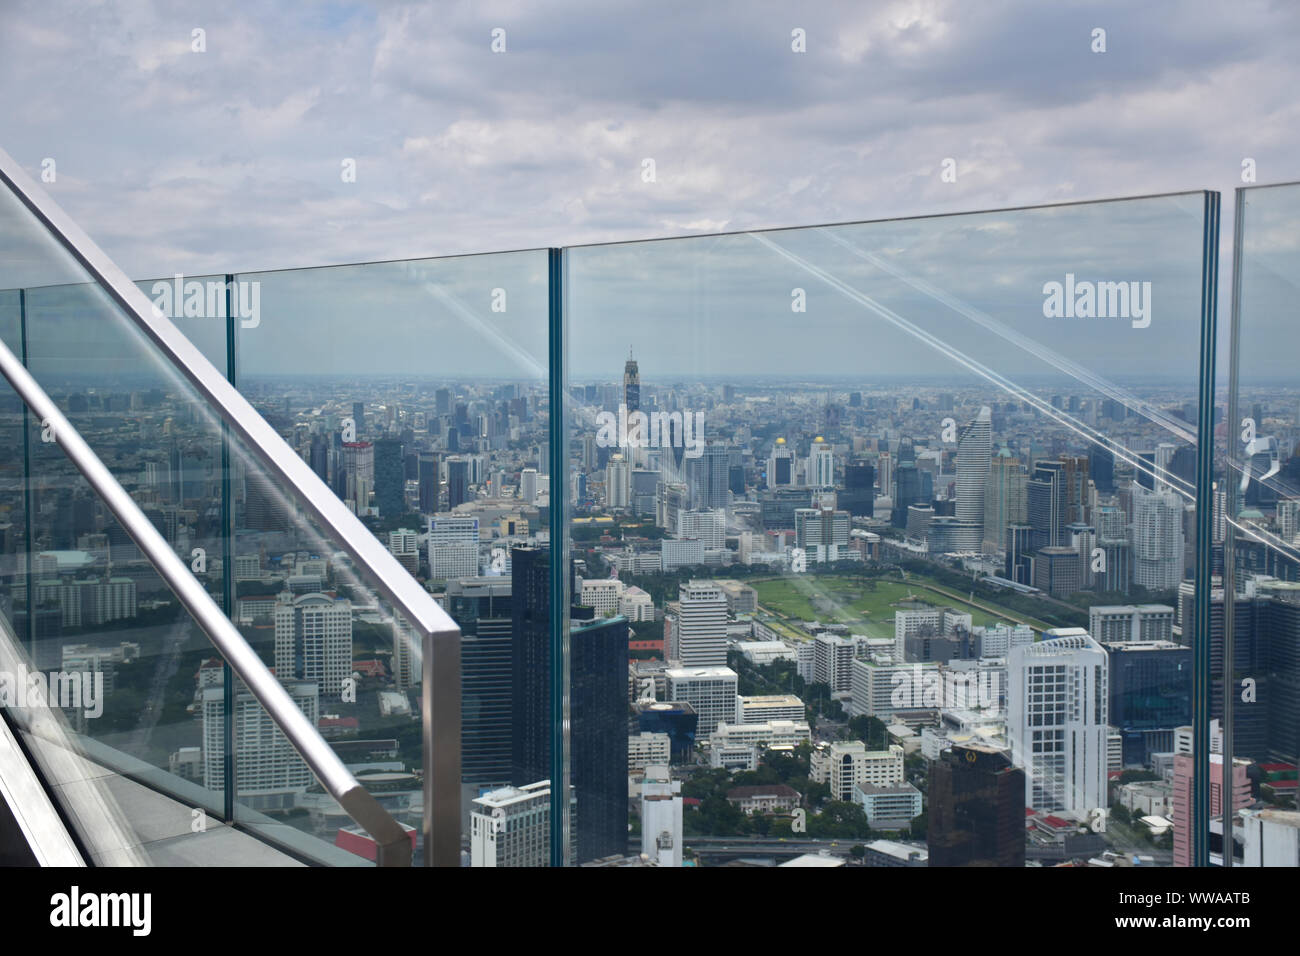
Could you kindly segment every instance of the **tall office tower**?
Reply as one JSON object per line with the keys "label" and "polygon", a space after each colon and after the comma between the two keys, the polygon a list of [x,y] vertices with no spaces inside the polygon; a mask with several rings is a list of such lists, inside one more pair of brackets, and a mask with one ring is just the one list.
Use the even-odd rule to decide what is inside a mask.
{"label": "tall office tower", "polygon": [[[238,747],[238,757],[235,761],[236,785],[242,805],[255,810],[287,810],[293,808],[296,794],[303,793],[316,782],[311,770],[266,710],[241,681],[236,678],[234,738]],[[202,753],[204,786],[210,791],[221,792],[225,773],[225,723],[224,686],[218,682],[202,689]],[[293,702],[314,727],[319,719],[318,687],[314,682],[287,680],[279,674],[282,685]]]}
{"label": "tall office tower", "polygon": [[621,454],[616,453],[611,456],[606,466],[606,507],[612,509],[624,509],[629,508],[631,481],[631,473],[630,462]]}
{"label": "tall office tower", "polygon": [[637,515],[652,515],[656,513],[657,487],[660,477],[658,471],[636,469],[631,472],[631,485],[630,506]]}
{"label": "tall office tower", "polygon": [[533,547],[511,548],[512,683],[511,738],[512,744],[511,777],[516,786],[549,777],[550,763],[550,587],[549,561],[545,550]]}
{"label": "tall office tower", "polygon": [[838,495],[838,505],[853,517],[870,517],[874,515],[875,485],[875,470],[872,464],[865,460],[858,460],[845,465],[844,490]]}
{"label": "tall office tower", "polygon": [[395,687],[404,690],[416,687],[422,684],[423,674],[422,670],[423,650],[419,633],[405,618],[397,614],[393,623],[393,651],[391,668]]}
{"label": "tall office tower", "polygon": [[629,415],[635,411],[640,410],[641,406],[639,367],[637,362],[632,356],[632,352],[629,348],[629,356],[625,364],[623,379],[623,401]]}
{"label": "tall office tower", "polygon": [[1064,597],[1083,589],[1083,578],[1079,553],[1073,547],[1045,547],[1039,549],[1034,558],[1033,586],[1055,597]]}
{"label": "tall office tower", "polygon": [[981,745],[954,745],[931,764],[930,777],[927,840],[930,867],[974,866],[1023,867],[1025,863],[1025,772],[1013,764],[1005,751]]}
{"label": "tall office tower", "polygon": [[[574,619],[570,635],[570,758],[572,789],[576,802],[576,845],[578,862],[627,851],[627,732],[628,727],[627,620],[620,616],[597,621]],[[512,549],[512,672],[513,694],[512,727],[512,775],[517,785],[551,765],[551,687],[549,562],[547,552],[536,548]]]}
{"label": "tall office tower", "polygon": [[1152,753],[1173,753],[1175,729],[1192,722],[1192,648],[1165,640],[1120,641],[1102,643],[1109,656],[1110,722],[1121,734],[1124,766],[1147,766]]}
{"label": "tall office tower", "polygon": [[720,549],[725,545],[725,512],[719,509],[703,511],[687,510],[679,513],[676,537],[699,539],[703,548]]}
{"label": "tall office tower", "polygon": [[1132,582],[1132,553],[1126,511],[1114,505],[1098,506],[1096,514],[1097,546],[1102,549],[1105,561],[1104,570],[1094,575],[1094,585],[1102,592],[1128,593]]}
{"label": "tall office tower", "polygon": [[882,451],[877,458],[878,474],[877,488],[881,496],[889,497],[893,495],[894,461],[888,451]]}
{"label": "tall office tower", "polygon": [[[1257,584],[1256,633],[1262,636],[1263,654],[1268,663],[1268,686],[1266,731],[1267,751],[1274,759],[1291,763],[1300,762],[1300,597],[1293,582],[1270,581]],[[1261,705],[1257,703],[1240,705],[1234,710],[1238,713]]]}
{"label": "tall office tower", "polygon": [[913,505],[928,503],[929,498],[923,495],[921,475],[917,467],[914,446],[911,438],[905,437],[900,440],[898,461],[895,471],[896,490],[893,502],[893,523],[895,527],[905,528],[909,508]]}
{"label": "tall office tower", "polygon": [[1135,453],[1135,482],[1138,487],[1151,491],[1155,491],[1155,451],[1141,451]]}
{"label": "tall office tower", "polygon": [[660,866],[680,867],[682,863],[683,819],[683,799],[681,793],[681,781],[672,781],[667,765],[652,765],[646,767],[641,789],[641,852]]}
{"label": "tall office tower", "polygon": [[419,509],[421,513],[430,514],[439,510],[439,498],[440,486],[438,458],[436,454],[425,452],[421,452],[418,457]]}
{"label": "tall office tower", "polygon": [[1182,500],[1173,492],[1151,492],[1135,486],[1133,490],[1133,584],[1153,590],[1171,590],[1178,587],[1183,578],[1184,545]]}
{"label": "tall office tower", "polygon": [[1032,548],[1058,547],[1066,544],[1066,486],[1063,463],[1057,461],[1036,461],[1032,475],[1027,483],[1027,504],[1028,524],[1034,529],[1031,541]]}
{"label": "tall office tower", "polygon": [[851,518],[848,511],[824,508],[800,508],[795,510],[795,534],[796,546],[805,550],[807,560],[818,563],[837,561],[847,556],[851,527]]}
{"label": "tall office tower", "polygon": [[577,803],[576,851],[578,863],[626,852],[628,841],[628,740],[629,712],[627,667],[629,626],[625,617],[618,617],[574,622],[570,634],[570,738],[573,793]]}
{"label": "tall office tower", "polygon": [[454,510],[457,506],[470,501],[469,482],[469,464],[466,459],[457,457],[447,460],[448,496],[448,510]]}
{"label": "tall office tower", "polygon": [[1099,445],[1089,447],[1089,471],[1090,477],[1099,493],[1108,495],[1113,493],[1115,489],[1114,476],[1114,455],[1109,448]]}
{"label": "tall office tower", "polygon": [[243,526],[249,530],[272,531],[286,531],[289,527],[287,505],[282,492],[260,471],[260,465],[255,464],[246,469],[244,474],[245,506],[241,516]]}
{"label": "tall office tower", "polygon": [[438,514],[429,519],[428,551],[431,577],[445,579],[460,577],[476,576],[479,571],[479,552],[480,532],[478,516]]}
{"label": "tall office tower", "polygon": [[1176,445],[1172,443],[1159,443],[1153,453],[1155,473],[1154,489],[1158,491],[1171,490],[1172,473],[1170,467],[1177,449]]}
{"label": "tall office tower", "polygon": [[343,446],[344,464],[347,483],[347,500],[352,502],[355,512],[361,514],[369,507],[369,497],[374,485],[375,470],[374,459],[374,445],[369,442],[344,442]]}
{"label": "tall office tower", "polygon": [[723,588],[716,581],[692,580],[679,585],[679,606],[678,625],[673,634],[675,659],[684,667],[710,667],[726,665],[727,601]]}
{"label": "tall office tower", "polygon": [[447,388],[440,388],[435,391],[436,414],[440,416],[450,415],[451,411],[451,391]]}
{"label": "tall office tower", "polygon": [[1010,525],[1006,528],[1004,549],[1005,553],[1004,575],[1007,579],[1017,583],[1032,586],[1034,563],[1031,546],[1034,529],[1027,525]]}
{"label": "tall office tower", "polygon": [[775,442],[771,456],[767,459],[766,482],[767,488],[790,487],[795,483],[795,468],[793,454],[784,437],[778,437]]}
{"label": "tall office tower", "polygon": [[975,418],[962,429],[958,437],[956,460],[957,477],[956,488],[956,508],[957,528],[952,543],[957,551],[981,551],[984,538],[985,490],[991,467],[991,409],[983,405]]}
{"label": "tall office tower", "polygon": [[1096,547],[1097,535],[1095,529],[1087,524],[1076,522],[1067,526],[1068,546],[1078,554],[1080,582],[1079,588],[1090,588],[1094,586],[1096,576],[1093,570],[1095,562],[1093,553]]}
{"label": "tall office tower", "polygon": [[[1177,753],[1174,758],[1173,805],[1172,817],[1174,822],[1173,847],[1173,867],[1192,867],[1191,838],[1191,813],[1193,780],[1195,761],[1191,753]],[[1214,833],[1216,817],[1221,823],[1224,805],[1223,779],[1224,769],[1223,754],[1212,752],[1209,756],[1209,813],[1211,820],[1211,837]],[[1251,783],[1247,775],[1249,762],[1234,757],[1232,771],[1232,808],[1236,810],[1252,806]],[[1222,865],[1222,832],[1219,828],[1220,850],[1218,854],[1211,852],[1211,865]]]}
{"label": "tall office tower", "polygon": [[534,468],[526,468],[521,471],[520,478],[520,498],[524,503],[532,505],[536,502],[538,494],[538,471]]}
{"label": "tall office tower", "polygon": [[708,509],[725,509],[729,502],[727,486],[728,460],[728,449],[725,445],[710,441],[704,447],[699,457],[687,459],[687,476],[692,508],[699,510]]}
{"label": "tall office tower", "polygon": [[1007,732],[1011,742],[1013,763],[1025,769],[1025,804],[1046,813],[1063,810],[1087,813],[1094,809],[1107,807],[1108,659],[1105,650],[1080,627],[1047,630],[1041,642],[1012,649],[1008,660],[1009,687]]}
{"label": "tall office tower", "polygon": [[984,549],[988,551],[999,551],[1005,548],[1005,529],[1010,525],[1024,525],[1027,521],[1027,509],[1026,476],[1020,462],[1004,445],[991,459],[989,476],[985,488],[984,533]]}
{"label": "tall office tower", "polygon": [[365,402],[352,402],[352,416],[354,423],[356,435],[359,436],[365,431]]}
{"label": "tall office tower", "polygon": [[674,537],[678,537],[680,513],[687,507],[688,494],[686,486],[678,482],[658,482],[657,487],[656,525]]}
{"label": "tall office tower", "polygon": [[329,477],[329,457],[330,443],[328,437],[323,434],[317,433],[312,435],[310,440],[309,463],[314,473],[324,482],[328,483]]}
{"label": "tall office tower", "polygon": [[461,628],[462,750],[461,765],[462,781],[471,792],[504,786],[512,780],[512,704],[513,696],[512,629],[512,585],[509,577],[467,577],[448,580],[443,607]]}
{"label": "tall office tower", "polygon": [[402,444],[398,439],[385,438],[374,441],[374,479],[375,501],[381,517],[392,517],[406,513],[405,496],[405,475]]}
{"label": "tall office tower", "polygon": [[352,668],[352,607],[350,601],[320,591],[292,596],[286,591],[281,594],[273,613],[276,674],[282,680],[309,681],[318,685],[321,698],[336,702],[343,690],[343,681],[351,676]]}
{"label": "tall office tower", "polygon": [[1090,523],[1091,516],[1088,511],[1088,496],[1090,480],[1089,467],[1089,459],[1085,456],[1062,455],[1059,459],[1061,464],[1065,495],[1065,518],[1067,525],[1073,523]]}
{"label": "tall office tower", "polygon": [[806,466],[807,484],[816,489],[833,489],[835,485],[835,462],[832,448],[822,436],[817,436],[812,444]]}
{"label": "tall office tower", "polygon": [[388,534],[388,549],[409,573],[414,575],[419,571],[418,532],[408,529],[399,529]]}
{"label": "tall office tower", "polygon": [[472,867],[545,867],[549,865],[550,817],[551,788],[548,779],[520,787],[500,787],[472,799],[470,838]]}
{"label": "tall office tower", "polygon": [[1277,501],[1275,517],[1279,537],[1288,543],[1292,543],[1300,533],[1300,499],[1290,498]]}

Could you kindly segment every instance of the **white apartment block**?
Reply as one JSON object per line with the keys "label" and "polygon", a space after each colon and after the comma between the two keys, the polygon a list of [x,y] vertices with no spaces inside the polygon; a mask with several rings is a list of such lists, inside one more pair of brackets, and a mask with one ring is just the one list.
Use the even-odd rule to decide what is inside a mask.
{"label": "white apartment block", "polygon": [[636,586],[626,587],[620,599],[618,612],[632,623],[655,620],[655,611],[653,601],[648,592]]}
{"label": "white apartment block", "polygon": [[896,743],[881,751],[868,751],[863,741],[839,741],[821,745],[813,750],[810,762],[810,778],[815,782],[828,784],[832,800],[852,801],[855,787],[865,784],[878,787],[889,787],[904,782],[904,748]]}
{"label": "white apartment block", "polygon": [[[235,719],[236,783],[241,802],[257,810],[293,808],[295,794],[304,792],[315,783],[314,775],[268,713],[246,687],[238,680],[234,706]],[[219,791],[223,787],[225,744],[224,687],[219,682],[202,690],[202,753],[204,786],[211,791]],[[319,717],[318,690],[314,682],[281,680],[292,701],[315,727]]]}
{"label": "white apartment block", "polygon": [[475,516],[469,517],[456,515],[442,514],[429,518],[428,552],[431,576],[435,578],[449,578],[479,575],[479,519]]}
{"label": "white apartment block", "polygon": [[628,735],[628,773],[632,776],[640,775],[649,767],[656,765],[669,765],[671,745],[669,735],[664,733],[642,732],[636,735]]}
{"label": "white apartment block", "polygon": [[960,630],[971,632],[973,618],[971,614],[958,612],[950,608],[928,608],[924,609],[901,609],[895,612],[895,658],[900,661],[904,659],[904,651],[906,639],[928,629],[935,634],[947,638],[954,638]]}
{"label": "white apartment block", "polygon": [[800,743],[811,742],[810,725],[803,719],[798,721],[776,720],[763,723],[744,724],[721,721],[709,736],[710,748],[739,746],[754,747],[762,743],[768,749],[796,748]]}
{"label": "white apartment block", "polygon": [[707,510],[683,510],[678,515],[677,538],[693,538],[699,540],[704,549],[719,549],[725,547],[725,511],[721,509],[709,509]]}
{"label": "white apartment block", "polygon": [[806,720],[806,708],[802,699],[794,695],[765,695],[763,696],[738,696],[737,701],[737,718],[740,723],[745,724],[765,723],[776,720],[801,721]]}
{"label": "white apartment block", "polygon": [[318,683],[320,695],[328,699],[337,699],[342,690],[343,682],[352,673],[352,609],[350,601],[321,592],[312,592],[290,597],[286,591],[277,604],[273,615],[275,640],[275,663],[277,676],[283,680],[303,680]]}
{"label": "white apartment block", "polygon": [[580,595],[580,604],[591,607],[595,610],[597,617],[602,617],[620,613],[620,602],[624,588],[623,582],[616,578],[606,578],[604,579],[579,579]]}
{"label": "white apartment block", "polygon": [[911,690],[919,673],[923,681],[926,675],[938,673],[939,665],[934,662],[915,664],[896,663],[892,658],[874,657],[869,659],[853,661],[851,673],[851,705],[854,716],[872,716],[889,724],[897,711],[918,709]]}
{"label": "white apartment block", "polygon": [[843,637],[836,635],[820,634],[812,642],[812,659],[811,682],[827,684],[833,692],[847,692],[851,690],[853,661],[868,650],[868,638],[858,635]]}
{"label": "white apartment block", "polygon": [[1105,651],[1083,628],[1063,628],[1046,631],[1041,642],[1012,649],[1008,663],[1009,684],[1007,726],[1014,764],[1025,769],[1026,805],[1044,812],[1072,811],[1085,813],[1108,804],[1107,786],[1108,750],[1108,657]]}
{"label": "white apartment block", "polygon": [[471,867],[544,867],[549,864],[550,826],[550,781],[540,781],[520,788],[507,787],[492,791],[473,800],[471,814]]}
{"label": "white apartment block", "polygon": [[1175,610],[1172,606],[1155,604],[1134,606],[1128,605],[1094,606],[1090,608],[1088,633],[1100,643],[1140,641],[1172,641]]}
{"label": "white apartment block", "polygon": [[669,668],[666,672],[668,700],[690,703],[698,715],[697,739],[704,738],[715,730],[720,722],[735,720],[738,675],[728,667]]}
{"label": "white apartment block", "polygon": [[1034,631],[1027,625],[1014,625],[998,624],[974,629],[974,633],[979,634],[981,638],[980,649],[980,656],[986,659],[1007,658],[1012,648],[1034,643]]}

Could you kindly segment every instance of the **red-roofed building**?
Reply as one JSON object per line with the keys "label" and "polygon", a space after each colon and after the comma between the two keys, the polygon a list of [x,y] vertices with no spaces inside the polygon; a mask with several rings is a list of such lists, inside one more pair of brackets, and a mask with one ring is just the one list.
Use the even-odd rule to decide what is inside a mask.
{"label": "red-roofed building", "polygon": [[[377,860],[377,845],[374,839],[359,826],[340,829],[337,834],[335,843],[338,847],[373,862]],[[410,840],[412,854],[414,854],[416,845],[416,828],[406,824],[400,824],[406,832]]]}

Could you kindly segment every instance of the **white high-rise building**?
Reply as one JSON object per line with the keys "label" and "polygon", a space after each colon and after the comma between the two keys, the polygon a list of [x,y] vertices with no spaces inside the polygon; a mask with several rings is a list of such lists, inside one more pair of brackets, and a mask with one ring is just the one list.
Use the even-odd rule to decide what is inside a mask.
{"label": "white high-rise building", "polygon": [[550,780],[519,787],[506,787],[483,794],[472,802],[470,834],[471,840],[471,867],[546,867],[549,863],[550,832]]}
{"label": "white high-rise building", "polygon": [[814,439],[807,462],[807,484],[812,487],[822,489],[832,489],[835,485],[835,462],[832,446],[827,443],[823,437],[819,436]]}
{"label": "white high-rise building", "polygon": [[416,531],[408,529],[401,529],[389,532],[389,550],[408,571],[414,575],[418,570],[419,561],[418,550],[418,535]]}
{"label": "white high-rise building", "polygon": [[293,596],[288,592],[283,592],[273,612],[276,674],[282,680],[310,681],[318,684],[321,697],[337,700],[342,691],[343,681],[352,673],[352,610],[350,601],[322,592],[312,592]]}
{"label": "white high-rise building", "polygon": [[603,579],[579,579],[580,604],[594,609],[598,617],[602,617],[620,613],[620,602],[624,589],[623,582],[616,578],[605,578]]}
{"label": "white high-rise building", "polygon": [[681,867],[682,863],[683,819],[683,799],[681,795],[681,782],[671,780],[667,765],[648,766],[641,787],[641,811],[642,853],[661,866]]}
{"label": "white high-rise building", "polygon": [[611,455],[606,467],[606,504],[609,509],[624,509],[629,507],[631,483],[631,469],[630,464],[623,455],[618,453]]}
{"label": "white high-rise building", "polygon": [[1012,648],[1032,644],[1034,640],[1034,633],[1031,627],[1027,625],[994,624],[975,631],[982,631],[981,639],[980,656],[985,659],[1007,658]]}
{"label": "white high-rise building", "polygon": [[[295,794],[304,792],[316,782],[311,770],[265,709],[240,680],[236,679],[235,710],[236,784],[241,802],[256,810],[292,809]],[[224,686],[219,681],[202,688],[202,754],[204,785],[210,791],[220,791],[224,780],[225,732]],[[281,681],[293,702],[315,727],[319,717],[318,687],[313,681]]]}
{"label": "white high-rise building", "polygon": [[671,668],[665,671],[667,683],[667,700],[689,703],[698,715],[697,740],[705,738],[715,730],[720,722],[735,723],[738,675],[728,667],[695,667],[691,668]]}
{"label": "white high-rise building", "polygon": [[1184,546],[1183,519],[1183,504],[1180,497],[1170,492],[1150,492],[1133,483],[1133,584],[1153,590],[1170,590],[1178,587],[1183,578]]}
{"label": "white high-rise building", "polygon": [[1285,499],[1278,501],[1276,508],[1276,519],[1279,535],[1286,543],[1292,543],[1300,533],[1300,499]]}
{"label": "white high-rise building", "polygon": [[1108,686],[1108,654],[1085,630],[1077,627],[1046,630],[1042,642],[1011,648],[1008,665],[1009,679],[1007,729],[1015,765],[1025,770],[1026,805],[1044,812],[1069,811],[1084,813],[1108,805],[1107,780]]}
{"label": "white high-rise building", "polygon": [[975,418],[962,429],[958,437],[956,461],[956,510],[957,526],[954,543],[958,551],[980,551],[984,540],[985,489],[991,466],[991,409],[983,405]]}
{"label": "white high-rise building", "polygon": [[536,501],[538,492],[538,471],[534,468],[526,468],[521,471],[520,482],[520,499],[527,504],[532,504]]}
{"label": "white high-rise building", "polygon": [[396,687],[404,690],[422,684],[423,671],[422,667],[423,655],[422,639],[416,629],[399,615],[393,621],[393,645],[392,668],[394,682]]}
{"label": "white high-rise building", "polygon": [[827,508],[798,508],[794,510],[796,547],[804,549],[806,561],[816,563],[837,561],[848,556],[848,546],[851,534],[851,517],[848,511]]}
{"label": "white high-rise building", "polygon": [[726,596],[721,586],[715,581],[691,580],[679,586],[679,611],[676,630],[674,634],[676,659],[685,667],[718,667],[726,665],[727,604]]}
{"label": "white high-rise building", "polygon": [[1103,643],[1137,641],[1172,641],[1175,609],[1168,605],[1097,605],[1089,609],[1089,634],[1097,641]]}
{"label": "white high-rise building", "polygon": [[679,513],[676,537],[684,539],[689,538],[698,539],[702,547],[708,549],[719,549],[725,546],[725,511],[720,509],[686,510]]}
{"label": "white high-rise building", "polygon": [[904,779],[904,748],[896,743],[881,751],[868,751],[863,741],[838,741],[815,748],[811,756],[809,780],[829,785],[832,800],[847,801],[853,800],[853,790],[860,785],[887,787],[902,783]]}
{"label": "white high-rise building", "polygon": [[444,514],[439,514],[430,518],[428,543],[430,572],[433,578],[449,578],[475,576],[479,574],[479,517]]}

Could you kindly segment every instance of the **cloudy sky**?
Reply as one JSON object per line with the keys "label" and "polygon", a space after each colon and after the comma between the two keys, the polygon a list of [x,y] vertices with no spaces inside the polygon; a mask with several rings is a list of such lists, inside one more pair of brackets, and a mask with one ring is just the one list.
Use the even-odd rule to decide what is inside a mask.
{"label": "cloudy sky", "polygon": [[[1209,188],[1223,190],[1225,251],[1243,158],[1254,159],[1259,183],[1300,179],[1299,6],[1281,2],[972,2],[933,0],[796,4],[750,0],[640,4],[580,2],[320,3],[4,0],[0,79],[10,94],[0,115],[0,144],[35,177],[50,158],[58,174],[48,191],[129,274],[142,278],[440,255],[935,213]],[[804,31],[806,52],[792,51],[794,30]],[[956,182],[942,181],[947,158],[955,160]],[[344,182],[344,161],[355,160],[356,182]],[[1093,52],[1096,29],[1105,30],[1105,52]],[[205,52],[194,52],[194,30],[202,30]],[[654,182],[644,181],[645,160],[654,160]]]}

